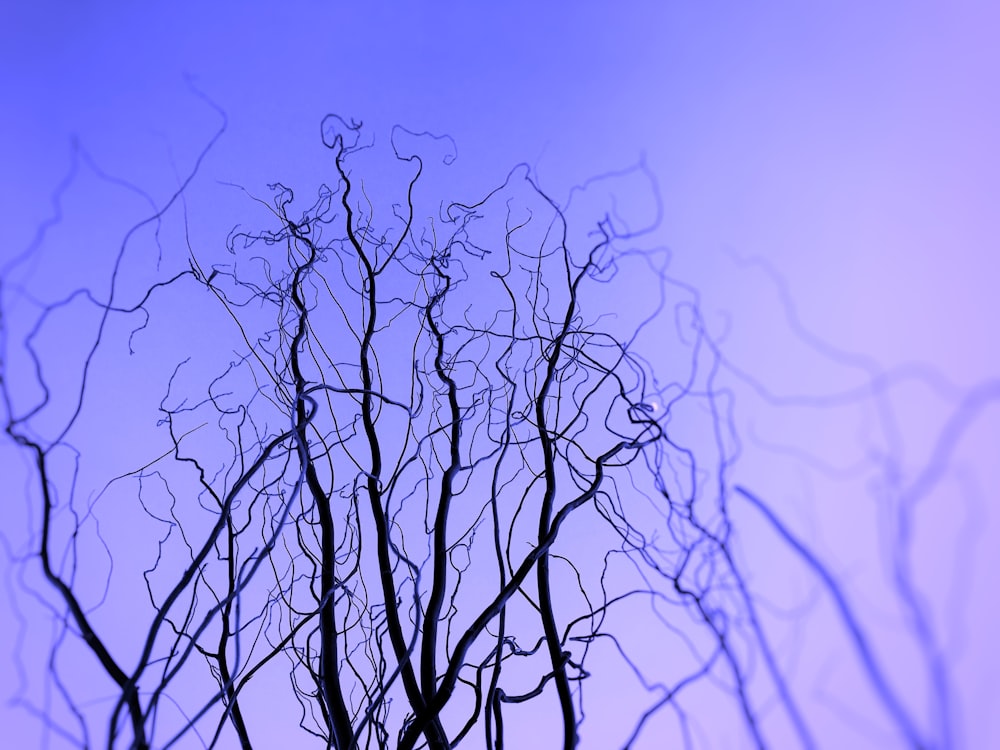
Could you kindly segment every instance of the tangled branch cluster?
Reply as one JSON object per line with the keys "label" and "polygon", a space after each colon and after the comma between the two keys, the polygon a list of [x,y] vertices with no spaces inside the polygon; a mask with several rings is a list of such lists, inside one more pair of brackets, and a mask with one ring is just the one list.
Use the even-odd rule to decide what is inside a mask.
{"label": "tangled branch cluster", "polygon": [[[727,428],[729,397],[714,386],[719,357],[701,327],[695,293],[669,281],[652,254],[629,250],[635,235],[607,214],[583,238],[575,234],[565,207],[548,198],[523,167],[477,203],[452,203],[423,220],[416,206],[425,162],[403,146],[430,137],[393,130],[387,175],[403,175],[401,190],[376,185],[376,160],[387,153],[364,141],[361,126],[330,115],[322,125],[335,179],[305,209],[290,188],[275,183],[261,229],[236,228],[228,237],[229,260],[210,263],[191,245],[188,269],[150,285],[128,306],[85,290],[44,306],[25,342],[41,398],[26,408],[5,365],[3,385],[7,434],[32,455],[41,514],[33,553],[58,599],[49,603],[58,623],[48,670],[69,718],[44,710],[55,733],[87,747],[98,730],[109,747],[254,746],[265,706],[288,680],[300,728],[331,748],[522,747],[527,731],[570,749],[591,729],[628,748],[665,715],[688,745],[696,731],[685,704],[687,694],[704,684],[735,704],[755,745],[763,746],[760,704],[747,687],[761,662],[784,713],[806,747],[813,741],[775,662],[730,545],[726,473],[737,447]],[[73,429],[88,395],[91,364],[114,317],[149,316],[150,299],[180,291],[212,294],[244,345],[238,356],[193,396],[184,385],[199,363],[186,360],[175,367],[158,410],[171,447],[162,457],[109,482],[96,500],[82,502],[62,467],[72,448]],[[87,533],[107,547],[95,518],[111,524],[110,488],[142,508],[152,533],[140,571],[117,564],[106,574],[105,589],[139,578],[147,600],[128,614],[130,644],[107,623],[107,608],[78,585],[95,565],[80,548]],[[33,341],[56,311],[82,296],[100,315],[72,413],[50,436],[39,426],[51,403],[43,363]],[[643,266],[660,294],[634,330],[623,335],[599,309],[625,304],[616,269],[627,260]],[[666,310],[676,313],[681,375],[662,382],[636,350],[639,335],[666,335]],[[60,654],[82,650],[94,656],[115,697],[94,706],[62,665]],[[696,454],[695,441],[678,429],[692,412],[702,418],[712,455]],[[152,221],[174,208],[183,187]]]}

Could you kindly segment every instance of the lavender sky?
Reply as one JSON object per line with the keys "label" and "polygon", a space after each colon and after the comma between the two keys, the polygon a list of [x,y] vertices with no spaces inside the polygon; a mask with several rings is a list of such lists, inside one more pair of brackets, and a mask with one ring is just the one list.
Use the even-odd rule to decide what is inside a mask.
{"label": "lavender sky", "polygon": [[[267,182],[309,182],[319,173],[318,122],[327,111],[361,119],[377,133],[396,125],[451,135],[459,149],[448,184],[456,200],[496,186],[515,163],[526,162],[555,199],[594,175],[644,162],[657,181],[663,216],[649,244],[671,249],[670,275],[698,290],[705,323],[721,348],[742,454],[729,479],[759,495],[823,561],[843,587],[906,709],[934,747],[977,748],[1000,744],[997,571],[1000,567],[1000,418],[998,202],[1000,187],[1000,52],[994,38],[1000,14],[985,2],[694,2],[537,4],[407,3],[377,5],[310,2],[140,6],[118,2],[72,3],[45,1],[0,9],[0,211],[7,231],[0,264],[26,250],[52,212],[51,195],[71,167],[74,138],[104,172],[164,197],[218,129],[219,117],[196,90],[226,112],[229,127],[201,169],[207,187],[223,180],[263,193]],[[905,748],[856,667],[846,666],[852,645],[828,593],[749,502],[734,494],[732,506],[754,591],[775,605],[772,626],[820,747]],[[144,205],[82,167],[79,190],[66,202],[65,233],[54,229],[39,273],[18,271],[26,287],[43,296],[95,272]],[[28,545],[24,458],[7,443],[0,445],[6,497],[0,566],[6,593],[18,585],[10,558]],[[0,699],[6,701],[22,690],[14,660],[26,625],[45,612],[21,593],[0,609]],[[39,724],[28,712],[3,704],[0,725],[25,748],[39,743]],[[916,591],[916,611],[901,604],[893,571],[903,554]],[[697,747],[750,747],[737,729],[699,735]],[[648,186],[624,184],[614,195],[619,205],[649,204]],[[240,203],[231,195],[213,231],[226,234]],[[207,225],[214,217],[196,201],[208,188],[192,191],[189,210]],[[19,661],[30,671],[41,663],[26,645]],[[125,427],[108,426],[109,442],[128,441]],[[914,611],[930,632],[930,641],[917,638]],[[618,290],[623,311],[642,303]],[[943,670],[936,688],[931,653]],[[901,512],[911,521],[901,543]],[[41,682],[29,672],[31,695]]]}

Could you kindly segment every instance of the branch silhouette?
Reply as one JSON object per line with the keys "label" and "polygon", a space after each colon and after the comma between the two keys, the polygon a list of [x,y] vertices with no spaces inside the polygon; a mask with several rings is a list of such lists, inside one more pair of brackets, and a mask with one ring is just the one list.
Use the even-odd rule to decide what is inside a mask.
{"label": "branch silhouette", "polygon": [[[18,269],[43,252],[46,232],[2,270],[0,383],[6,435],[29,456],[38,524],[21,567],[39,566],[47,587],[26,583],[57,623],[46,674],[58,698],[36,710],[55,738],[83,747],[261,747],[268,720],[336,750],[523,746],[538,731],[554,747],[575,748],[593,731],[623,747],[660,746],[669,730],[686,747],[696,746],[693,692],[703,689],[741,721],[740,741],[763,749],[775,721],[785,722],[800,747],[817,747],[818,736],[770,637],[751,578],[742,566],[729,499],[734,492],[755,507],[833,597],[871,683],[910,747],[931,746],[882,671],[836,578],[756,493],[730,480],[741,446],[732,417],[733,399],[720,374],[733,369],[702,319],[698,292],[667,275],[668,252],[640,246],[659,218],[657,189],[645,164],[587,182],[561,204],[545,193],[524,164],[478,201],[444,202],[427,187],[457,156],[451,139],[395,128],[383,146],[358,122],[328,114],[320,125],[330,179],[306,202],[278,181],[265,199],[242,187],[248,215],[227,234],[224,254],[197,240],[180,209],[223,124],[175,190],[127,231],[110,267],[109,293],[82,286],[55,300],[32,296]],[[124,341],[131,356],[175,325],[187,354],[149,376],[158,390],[147,455],[85,497],[72,462],[88,465],[90,442],[134,408],[125,402],[92,421],[91,399],[103,403],[100,361]],[[623,179],[643,180],[658,206],[652,223],[631,221],[620,204],[589,218],[579,204],[594,183]],[[78,306],[97,316],[78,320],[85,352],[74,382],[54,377],[59,354],[44,342]],[[128,272],[145,230],[180,221],[185,241],[158,250],[156,280]],[[686,434],[681,413],[698,413],[710,435],[709,448]],[[650,339],[670,350],[670,373],[651,366]],[[624,674],[630,681],[628,710],[607,706]],[[624,269],[637,269],[648,288],[633,301]],[[131,549],[113,528],[117,517],[134,526]],[[82,653],[91,657],[83,684],[71,666]],[[216,316],[189,320],[185,305]]]}

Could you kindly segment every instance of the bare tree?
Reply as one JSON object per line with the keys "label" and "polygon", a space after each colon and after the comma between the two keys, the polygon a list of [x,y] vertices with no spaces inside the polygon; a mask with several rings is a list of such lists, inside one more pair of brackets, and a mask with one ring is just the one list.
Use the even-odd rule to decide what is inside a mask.
{"label": "bare tree", "polygon": [[[765,747],[764,721],[782,723],[804,748],[815,746],[812,732],[778,665],[733,550],[726,471],[738,448],[728,428],[728,394],[714,386],[721,357],[700,322],[696,293],[667,278],[663,252],[633,249],[639,231],[611,212],[580,229],[571,206],[551,200],[522,166],[480,201],[440,204],[423,196],[424,152],[454,158],[451,141],[395,128],[386,147],[369,142],[360,124],[329,115],[321,124],[332,179],[304,203],[284,184],[271,184],[269,200],[251,197],[252,227],[232,230],[222,259],[188,235],[155,254],[159,277],[143,286],[120,288],[131,256],[152,251],[132,236],[157,236],[166,217],[182,217],[194,172],[121,243],[106,295],[81,286],[14,323],[6,313],[2,388],[6,433],[32,460],[33,484],[26,490],[40,514],[24,569],[39,566],[48,589],[37,588],[55,621],[48,675],[56,696],[41,710],[53,735],[85,747],[259,747],[262,728],[280,722],[330,748],[523,747],[527,735],[570,749],[588,737],[630,748],[656,724],[694,746],[685,696],[701,684],[741,719],[745,739]],[[191,342],[230,359],[216,372],[194,354],[172,365],[158,412],[168,447],[86,493],[77,487],[77,472],[95,446],[78,442],[105,351],[145,346],[177,324],[197,338],[217,329],[186,319],[181,308],[207,304],[228,321],[228,335]],[[69,403],[57,403],[42,338],[78,305],[94,313]],[[859,630],[858,641],[890,714],[915,748],[923,745],[918,732],[879,671]],[[622,270],[628,263],[644,272],[644,312],[626,328],[630,278]],[[752,492],[738,490],[766,513],[836,595],[836,582]],[[640,353],[643,336],[675,356],[676,373],[654,373]],[[13,273],[34,257],[30,252],[6,267],[3,301],[31,305]],[[113,524],[125,525],[131,546],[115,547]],[[280,692],[294,697],[297,715],[282,715]],[[674,336],[667,342],[664,310],[675,312]],[[106,432],[123,421],[100,410]],[[770,701],[782,708],[776,720],[761,708]],[[696,413],[701,437],[686,433]],[[79,654],[91,655],[82,682]],[[14,355],[12,330],[25,342]]]}

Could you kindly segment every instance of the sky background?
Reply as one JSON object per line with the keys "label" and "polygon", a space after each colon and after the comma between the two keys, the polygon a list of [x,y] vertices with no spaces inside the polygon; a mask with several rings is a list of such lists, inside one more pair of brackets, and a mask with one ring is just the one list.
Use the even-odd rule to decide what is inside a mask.
{"label": "sky background", "polygon": [[[105,171],[163,195],[175,167],[184,172],[215,131],[219,118],[192,91],[189,80],[228,114],[228,131],[206,163],[205,175],[263,192],[266,182],[308,180],[317,173],[318,122],[327,111],[361,119],[378,134],[396,123],[453,137],[460,157],[450,171],[457,196],[480,194],[501,181],[513,164],[527,161],[556,200],[589,177],[644,161],[657,180],[664,213],[654,240],[672,251],[671,275],[699,289],[706,322],[723,347],[745,452],[734,480],[769,498],[791,527],[822,554],[855,600],[912,715],[932,737],[941,732],[926,672],[917,659],[888,582],[894,508],[916,508],[910,560],[949,675],[954,747],[988,747],[1000,742],[998,670],[996,574],[1000,560],[997,388],[980,387],[1000,377],[997,212],[1000,182],[1000,49],[994,41],[1000,13],[984,2],[680,2],[560,5],[444,3],[352,4],[333,2],[170,4],[44,2],[0,8],[0,216],[7,231],[0,261],[24,251],[51,212],[50,195],[69,168],[74,137]],[[801,686],[808,699],[831,709],[816,715],[863,718],[831,723],[823,746],[892,747],[898,740],[854,702],[853,677],[833,674],[829,659],[841,643],[835,614],[818,607],[812,638],[829,641],[825,651],[801,647]],[[758,588],[780,599],[792,564],[753,509],[734,505]],[[72,282],[90,247],[119,242],[97,190],[73,203],[73,241],[64,238],[66,279],[51,279],[51,289]],[[32,720],[2,707],[4,722],[31,744]],[[23,463],[4,445],[4,475],[23,469]],[[15,546],[22,526],[12,521],[0,527]],[[615,197],[621,204],[648,199],[625,189]],[[3,610],[0,632],[14,633],[17,622]],[[21,501],[17,483],[7,488],[8,505]]]}

